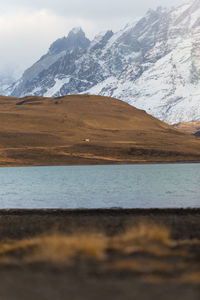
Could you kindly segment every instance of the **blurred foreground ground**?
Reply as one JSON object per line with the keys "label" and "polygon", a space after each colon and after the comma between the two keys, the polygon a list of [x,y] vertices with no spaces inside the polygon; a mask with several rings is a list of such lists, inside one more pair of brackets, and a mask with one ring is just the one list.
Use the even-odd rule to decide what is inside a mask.
{"label": "blurred foreground ground", "polygon": [[0,211],[0,299],[31,299],[54,299],[58,300],[65,299],[85,299],[89,300],[112,299],[122,300],[131,299],[176,299],[187,300],[200,299],[200,210],[174,210],[78,210],[74,211],[64,210],[52,210],[28,211],[16,210]]}

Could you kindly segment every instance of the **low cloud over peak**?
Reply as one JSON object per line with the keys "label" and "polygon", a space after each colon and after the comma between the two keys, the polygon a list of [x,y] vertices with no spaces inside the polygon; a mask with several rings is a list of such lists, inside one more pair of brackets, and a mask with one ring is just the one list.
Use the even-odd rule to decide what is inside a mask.
{"label": "low cloud over peak", "polygon": [[86,34],[91,40],[97,32],[109,29],[117,30],[127,23],[131,22],[140,17],[150,8],[154,8],[161,5],[167,6],[177,5],[186,2],[183,0],[154,0],[150,1],[146,0],[141,0],[137,3],[130,0],[117,1],[115,0],[108,0],[97,1],[87,0],[83,1],[77,0],[71,0],[67,1],[63,0],[9,0],[1,4],[0,21],[0,34],[1,40],[0,55],[3,59],[0,65],[0,74],[9,68],[14,70],[17,75],[30,65],[48,50],[50,44],[59,37],[67,36],[69,31],[75,27],[82,27]]}

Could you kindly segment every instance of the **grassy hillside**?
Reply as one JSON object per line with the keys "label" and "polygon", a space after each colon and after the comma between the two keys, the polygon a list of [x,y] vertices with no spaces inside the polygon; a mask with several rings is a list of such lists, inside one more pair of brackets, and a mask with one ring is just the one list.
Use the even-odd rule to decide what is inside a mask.
{"label": "grassy hillside", "polygon": [[122,101],[111,98],[98,96],[77,95],[56,98],[28,97],[21,99],[11,98],[0,96],[0,166],[37,165],[46,165],[91,164],[148,162],[189,161],[200,161],[200,140],[194,137],[188,135],[162,122],[142,111],[135,108]]}
{"label": "grassy hillside", "polygon": [[175,127],[184,132],[186,132],[186,133],[195,135],[196,134],[199,132],[200,132],[200,121],[195,121],[191,122],[186,122],[177,124]]}

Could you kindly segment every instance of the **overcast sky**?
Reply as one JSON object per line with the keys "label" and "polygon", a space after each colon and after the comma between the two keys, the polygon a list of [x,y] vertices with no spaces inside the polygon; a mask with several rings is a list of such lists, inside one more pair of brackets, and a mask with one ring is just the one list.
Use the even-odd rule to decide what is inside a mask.
{"label": "overcast sky", "polygon": [[1,3],[0,20],[0,55],[1,59],[0,66],[0,73],[1,71],[15,68],[17,74],[29,66],[47,52],[50,44],[59,37],[66,36],[71,28],[81,26],[89,38],[93,38],[96,33],[108,29],[112,29],[115,31],[126,25],[126,23],[132,22],[138,18],[143,16],[149,8],[155,9],[158,6],[170,7],[179,5],[193,0],[100,0],[12,0],[8,0]]}

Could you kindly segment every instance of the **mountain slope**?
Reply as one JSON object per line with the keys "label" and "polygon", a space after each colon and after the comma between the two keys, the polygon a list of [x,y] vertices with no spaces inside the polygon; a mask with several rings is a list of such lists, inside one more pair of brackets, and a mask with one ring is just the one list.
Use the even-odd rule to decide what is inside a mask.
{"label": "mountain slope", "polygon": [[200,136],[200,121],[196,121],[198,122],[190,122],[180,123],[175,126],[177,128],[180,130],[184,131],[184,132],[198,136]]}
{"label": "mountain slope", "polygon": [[28,97],[21,99],[4,97],[0,97],[0,165],[56,165],[79,164],[132,163],[139,162],[200,161],[200,141],[199,139],[183,133],[172,127],[156,119],[145,112],[137,109],[120,100],[99,96],[76,95],[57,98]]}
{"label": "mountain slope", "polygon": [[11,96],[22,97],[28,95],[51,96],[60,96],[68,94],[88,93],[115,97],[123,100],[130,104],[142,109],[162,120],[171,124],[182,122],[200,120],[200,21],[200,0],[196,0],[172,10],[160,9],[154,10],[149,10],[145,16],[135,24],[128,25],[123,29],[116,33],[108,31],[95,37],[94,41],[89,41],[81,29],[73,29],[67,37],[57,41],[50,47],[49,52],[27,71],[26,70],[23,76],[8,92]]}

